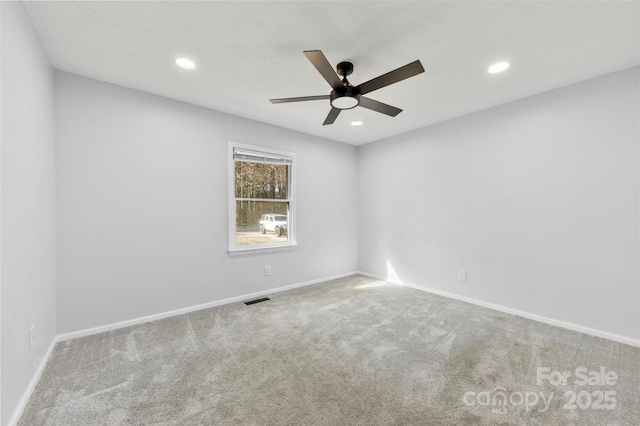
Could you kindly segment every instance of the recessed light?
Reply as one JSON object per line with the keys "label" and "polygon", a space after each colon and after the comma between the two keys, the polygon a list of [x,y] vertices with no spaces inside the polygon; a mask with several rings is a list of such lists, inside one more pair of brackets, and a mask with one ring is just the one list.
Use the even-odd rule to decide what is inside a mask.
{"label": "recessed light", "polygon": [[355,126],[360,126],[364,123],[362,121],[356,120],[351,122],[351,126],[357,127]]}
{"label": "recessed light", "polygon": [[509,63],[507,62],[502,62],[492,65],[488,70],[488,72],[493,74],[502,72],[509,68]]}
{"label": "recessed light", "polygon": [[195,69],[196,67],[195,63],[191,60],[186,58],[177,58],[175,62],[178,66],[184,69],[191,70]]}

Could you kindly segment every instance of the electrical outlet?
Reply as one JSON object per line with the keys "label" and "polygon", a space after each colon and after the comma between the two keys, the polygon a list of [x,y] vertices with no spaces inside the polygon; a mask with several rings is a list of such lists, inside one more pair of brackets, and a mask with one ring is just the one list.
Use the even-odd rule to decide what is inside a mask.
{"label": "electrical outlet", "polygon": [[460,269],[458,271],[458,280],[462,281],[466,281],[466,270]]}
{"label": "electrical outlet", "polygon": [[264,270],[264,275],[266,276],[270,276],[271,274],[271,265],[265,265]]}
{"label": "electrical outlet", "polygon": [[31,325],[29,329],[29,349],[31,350],[32,348],[35,344],[35,325]]}

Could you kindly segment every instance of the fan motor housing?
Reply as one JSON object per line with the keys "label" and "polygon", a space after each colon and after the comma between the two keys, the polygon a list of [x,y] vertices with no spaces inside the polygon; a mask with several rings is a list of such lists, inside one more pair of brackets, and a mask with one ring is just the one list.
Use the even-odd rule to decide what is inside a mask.
{"label": "fan motor housing", "polygon": [[355,108],[359,104],[360,100],[360,95],[359,91],[356,87],[350,86],[346,86],[332,91],[330,95],[330,102],[332,107],[344,110]]}

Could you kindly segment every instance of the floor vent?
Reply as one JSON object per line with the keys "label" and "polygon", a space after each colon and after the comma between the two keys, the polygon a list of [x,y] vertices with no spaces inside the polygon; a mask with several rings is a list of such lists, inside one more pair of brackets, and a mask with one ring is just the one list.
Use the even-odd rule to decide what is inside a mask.
{"label": "floor vent", "polygon": [[245,301],[245,305],[250,305],[266,301],[270,300],[269,298],[265,297],[263,298],[262,298],[246,302]]}

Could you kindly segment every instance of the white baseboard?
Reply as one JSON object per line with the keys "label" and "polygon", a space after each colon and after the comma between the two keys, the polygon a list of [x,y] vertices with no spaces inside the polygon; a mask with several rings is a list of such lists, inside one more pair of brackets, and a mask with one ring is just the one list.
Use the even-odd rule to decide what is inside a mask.
{"label": "white baseboard", "polygon": [[52,341],[42,359],[28,386],[18,404],[8,424],[10,426],[15,426],[22,415],[31,396],[37,385],[58,340],[57,335]]}
{"label": "white baseboard", "polygon": [[[540,322],[583,333],[610,340],[640,348],[640,340],[578,325],[514,309],[447,292],[418,285],[409,283],[398,283],[400,285],[412,288],[476,305]],[[387,281],[387,279],[367,272],[359,271],[358,274],[383,281]]]}
{"label": "white baseboard", "polygon": [[97,327],[57,335],[58,341],[64,341],[77,338],[101,333],[139,324],[184,314],[213,307],[255,298],[296,288],[315,284],[345,277],[357,274],[355,271],[347,273],[299,283],[261,291],[206,303],[151,315]]}

